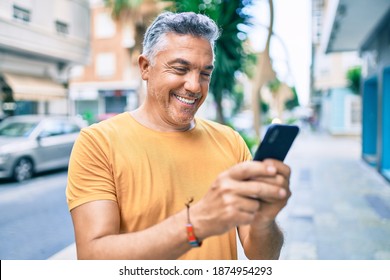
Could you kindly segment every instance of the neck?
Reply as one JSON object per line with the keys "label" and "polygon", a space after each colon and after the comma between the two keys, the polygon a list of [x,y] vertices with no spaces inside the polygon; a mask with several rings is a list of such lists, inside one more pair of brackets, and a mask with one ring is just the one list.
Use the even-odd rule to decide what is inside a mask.
{"label": "neck", "polygon": [[153,130],[163,132],[183,132],[191,130],[195,127],[195,122],[193,119],[190,123],[182,125],[176,125],[166,122],[159,117],[154,117],[154,115],[149,113],[148,112],[144,107],[145,106],[142,106],[137,109],[133,111],[130,112],[130,113],[134,119],[144,126]]}

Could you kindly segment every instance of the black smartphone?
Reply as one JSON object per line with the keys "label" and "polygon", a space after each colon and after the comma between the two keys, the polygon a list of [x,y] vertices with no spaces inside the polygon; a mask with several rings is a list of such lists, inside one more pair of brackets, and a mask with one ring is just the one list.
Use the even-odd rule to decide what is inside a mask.
{"label": "black smartphone", "polygon": [[269,127],[254,156],[253,160],[260,161],[269,158],[278,160],[283,161],[285,158],[295,139],[299,132],[299,127],[294,125],[271,124]]}

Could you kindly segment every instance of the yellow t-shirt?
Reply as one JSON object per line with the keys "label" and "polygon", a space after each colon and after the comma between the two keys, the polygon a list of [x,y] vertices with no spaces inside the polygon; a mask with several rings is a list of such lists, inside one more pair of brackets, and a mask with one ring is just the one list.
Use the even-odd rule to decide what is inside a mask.
{"label": "yellow t-shirt", "polygon": [[[203,197],[218,174],[237,163],[250,159],[251,155],[244,142],[237,132],[228,127],[209,121],[197,119],[195,128],[185,132],[158,132],[145,127],[136,121],[127,111],[108,120],[83,129],[74,146],[69,166],[68,184],[66,192],[68,204],[70,210],[84,203],[96,200],[112,200],[117,202],[120,210],[120,231],[124,233],[140,231],[156,224],[185,208],[184,203],[192,196],[196,202]],[[210,237],[204,240],[201,247],[192,249],[182,256],[181,259],[237,259],[235,229],[223,235]]]}

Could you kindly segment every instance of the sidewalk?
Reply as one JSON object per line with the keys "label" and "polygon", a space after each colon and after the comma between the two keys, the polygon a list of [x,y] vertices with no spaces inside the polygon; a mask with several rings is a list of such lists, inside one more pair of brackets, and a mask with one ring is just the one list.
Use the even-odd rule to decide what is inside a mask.
{"label": "sidewalk", "polygon": [[[369,166],[361,160],[361,151],[360,138],[354,137],[333,137],[326,134],[312,134],[303,130],[298,137],[286,159],[286,163],[292,167],[291,184],[292,196],[286,208],[280,213],[278,221],[285,234],[285,244],[282,250],[281,259],[309,260],[314,259],[351,260],[363,259],[367,260],[384,259],[390,260],[390,185],[374,168]],[[49,259],[76,259],[76,250],[74,244],[71,245]],[[239,259],[245,259],[240,248],[239,253]]]}
{"label": "sidewalk", "polygon": [[335,137],[325,134],[312,134],[303,130],[285,161],[292,167],[291,187],[292,196],[288,204],[279,217],[279,223],[285,233],[285,245],[282,251],[281,259],[297,259],[301,260],[312,259],[350,259],[355,260],[390,259],[390,184],[374,169],[361,160],[361,149],[360,138],[354,137]]}
{"label": "sidewalk", "polygon": [[75,243],[72,244],[60,251],[55,254],[48,259],[50,260],[75,260],[77,259],[76,248]]}

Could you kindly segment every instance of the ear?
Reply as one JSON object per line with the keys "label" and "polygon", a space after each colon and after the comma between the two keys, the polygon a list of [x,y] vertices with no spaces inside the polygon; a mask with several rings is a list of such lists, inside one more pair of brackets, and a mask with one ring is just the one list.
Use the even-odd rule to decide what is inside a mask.
{"label": "ear", "polygon": [[141,76],[143,80],[148,80],[150,68],[150,63],[148,59],[143,55],[140,55],[138,59],[139,68],[140,70]]}

